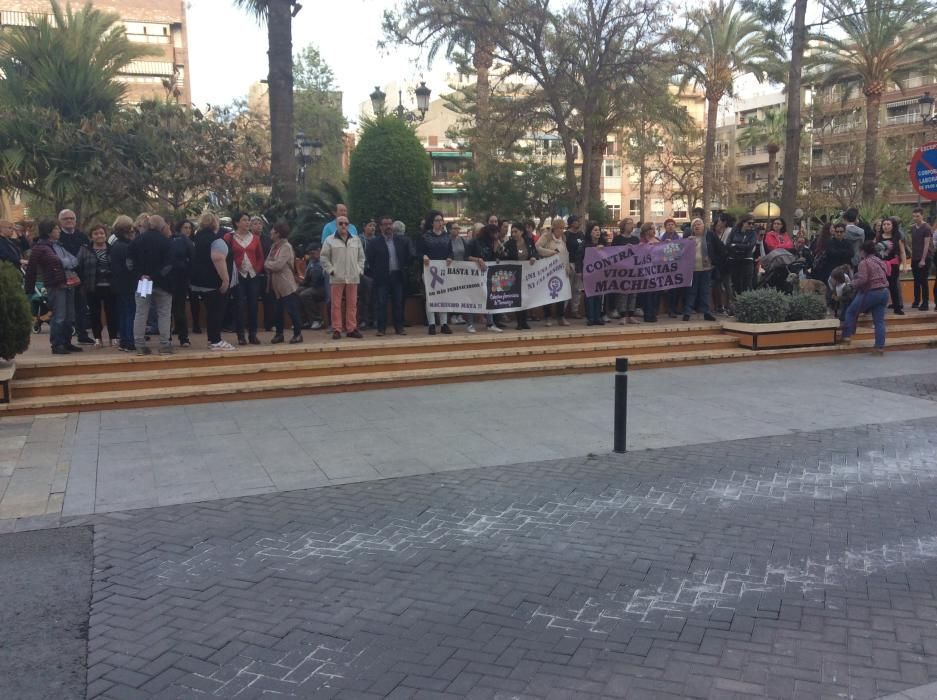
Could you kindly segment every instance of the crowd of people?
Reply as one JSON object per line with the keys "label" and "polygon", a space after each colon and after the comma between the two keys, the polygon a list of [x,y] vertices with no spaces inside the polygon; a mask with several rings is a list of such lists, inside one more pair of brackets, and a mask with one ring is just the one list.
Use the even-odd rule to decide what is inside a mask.
{"label": "crowd of people", "polygon": [[[689,321],[695,312],[712,322],[718,314],[733,315],[736,295],[754,288],[763,262],[786,250],[798,264],[800,278],[818,280],[844,324],[843,339],[852,338],[859,313],[871,313],[876,327],[876,349],[884,347],[884,315],[889,296],[895,314],[904,314],[898,275],[908,259],[914,274],[914,308],[929,309],[928,273],[937,242],[920,209],[914,209],[914,224],[906,237],[897,218],[862,223],[855,208],[845,211],[841,220],[827,223],[813,239],[793,235],[779,216],[763,227],[748,214],[737,219],[721,212],[708,227],[699,208],[682,228],[668,218],[660,231],[653,223],[624,218],[613,231],[574,215],[538,230],[533,221],[510,222],[494,215],[468,229],[446,222],[440,211],[427,214],[418,238],[407,237],[405,224],[388,215],[364,223],[360,234],[341,203],[323,229],[320,242],[308,245],[297,255],[289,241],[290,226],[241,213],[223,221],[209,211],[195,221],[183,220],[172,226],[160,215],[118,216],[111,227],[93,224],[87,234],[78,229],[75,212],[64,209],[55,220],[40,221],[34,240],[26,228],[0,221],[0,257],[23,270],[25,292],[36,306],[37,330],[42,326],[42,306],[48,306],[51,348],[54,354],[81,352],[84,346],[103,347],[107,343],[129,353],[150,354],[149,337],[159,335],[159,354],[173,353],[173,335],[182,347],[191,346],[190,333],[202,334],[202,318],[209,350],[230,351],[236,348],[222,337],[224,330],[235,334],[237,345],[259,345],[260,308],[265,328],[274,332],[270,343],[285,343],[286,317],[292,328],[289,343],[303,343],[303,329],[326,330],[334,338],[362,338],[361,329],[373,328],[377,336],[407,334],[404,304],[409,269],[437,261],[468,261],[478,265],[559,256],[569,274],[572,299],[512,315],[518,331],[529,330],[533,320],[564,325],[585,315],[587,325],[655,323],[662,307],[670,318]],[[690,237],[698,240],[692,285],[667,291],[582,297],[582,276],[585,253],[590,246],[649,244]],[[454,325],[474,334],[481,325],[491,332],[503,332],[507,314],[464,315],[434,312],[426,308],[428,334],[452,334]]]}

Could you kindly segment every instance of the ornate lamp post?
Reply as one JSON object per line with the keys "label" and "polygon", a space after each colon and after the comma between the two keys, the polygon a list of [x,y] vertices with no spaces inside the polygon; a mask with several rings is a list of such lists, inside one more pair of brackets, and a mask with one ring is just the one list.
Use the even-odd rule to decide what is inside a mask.
{"label": "ornate lamp post", "polygon": [[295,137],[294,146],[294,156],[297,162],[298,167],[297,172],[297,183],[304,187],[306,180],[306,169],[309,164],[320,160],[322,151],[322,143],[317,139],[309,140],[303,132],[298,132]]}
{"label": "ornate lamp post", "polygon": [[[392,112],[397,118],[410,123],[417,123],[422,122],[429,108],[431,90],[425,85],[425,81],[421,81],[420,85],[414,90],[417,101],[417,110],[419,114],[406,110],[402,103],[402,90],[398,90],[398,105]],[[376,86],[374,91],[369,95],[374,113],[379,115],[386,113],[386,93]]]}

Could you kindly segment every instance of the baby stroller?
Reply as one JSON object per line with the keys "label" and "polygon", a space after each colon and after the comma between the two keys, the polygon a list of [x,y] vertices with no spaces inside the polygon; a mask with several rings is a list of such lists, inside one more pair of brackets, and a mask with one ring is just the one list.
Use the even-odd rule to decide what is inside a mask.
{"label": "baby stroller", "polygon": [[791,252],[784,249],[777,249],[767,254],[761,259],[762,275],[757,285],[758,289],[772,288],[787,294],[792,294],[799,283],[800,274],[805,270],[806,263],[802,260],[798,260]]}
{"label": "baby stroller", "polygon": [[34,293],[30,297],[31,308],[34,320],[33,329],[34,333],[40,333],[42,328],[42,324],[49,321],[52,315],[48,302],[47,294],[44,285],[37,280]]}

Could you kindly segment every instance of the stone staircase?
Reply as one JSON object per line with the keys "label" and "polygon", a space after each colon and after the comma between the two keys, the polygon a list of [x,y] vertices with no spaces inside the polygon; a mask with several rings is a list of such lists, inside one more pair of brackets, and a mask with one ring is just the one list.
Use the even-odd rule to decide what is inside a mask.
{"label": "stone staircase", "polygon": [[[466,334],[461,327],[452,336],[428,336],[415,326],[407,337],[330,341],[324,333],[306,332],[306,344],[238,348],[237,352],[221,353],[187,349],[170,356],[135,356],[107,349],[66,356],[52,356],[39,346],[18,359],[11,404],[0,404],[0,416],[170,405],[356,391],[382,388],[575,373],[612,371],[616,357],[628,356],[632,369],[746,360],[862,352],[872,346],[872,326],[862,324],[853,345],[761,351],[755,352],[739,347],[736,338],[724,333],[719,323],[691,323],[673,322],[660,325],[550,328],[524,332]],[[890,316],[888,343],[891,350],[937,346],[937,314],[911,311],[906,317]]]}

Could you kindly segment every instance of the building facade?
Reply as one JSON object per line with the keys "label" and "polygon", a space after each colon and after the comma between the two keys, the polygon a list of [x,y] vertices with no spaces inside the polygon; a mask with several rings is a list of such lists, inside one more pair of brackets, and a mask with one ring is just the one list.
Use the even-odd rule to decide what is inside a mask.
{"label": "building facade", "polygon": [[[122,71],[119,79],[127,85],[126,99],[131,102],[139,102],[146,99],[171,97],[183,104],[191,104],[185,6],[183,0],[95,0],[94,8],[117,14],[123,24],[129,41],[146,44],[159,50],[159,54],[132,63]],[[50,16],[50,3],[46,0],[0,0],[0,30],[6,27],[32,25],[34,16]],[[73,2],[73,9],[81,5]]]}

